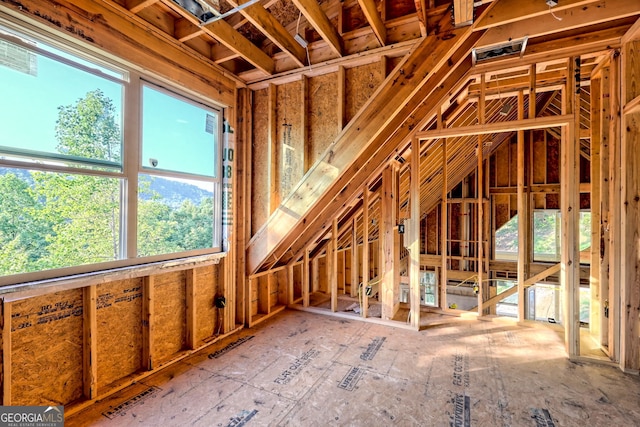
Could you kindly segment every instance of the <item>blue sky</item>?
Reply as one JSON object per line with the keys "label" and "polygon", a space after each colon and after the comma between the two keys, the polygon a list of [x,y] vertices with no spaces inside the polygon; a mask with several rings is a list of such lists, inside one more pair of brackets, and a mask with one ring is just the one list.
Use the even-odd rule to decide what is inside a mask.
{"label": "blue sky", "polygon": [[[117,116],[121,116],[123,93],[121,85],[38,55],[36,62],[37,76],[13,69],[0,63],[0,145],[4,145],[47,152],[56,152],[55,125],[58,115],[58,106],[74,104],[88,93],[98,88],[113,101]],[[142,166],[149,166],[149,158],[158,159],[158,169],[186,171],[212,177],[214,160],[213,134],[206,132],[207,110],[193,104],[179,101],[174,98],[147,88],[144,92],[145,121],[143,135],[146,146],[143,151]]]}

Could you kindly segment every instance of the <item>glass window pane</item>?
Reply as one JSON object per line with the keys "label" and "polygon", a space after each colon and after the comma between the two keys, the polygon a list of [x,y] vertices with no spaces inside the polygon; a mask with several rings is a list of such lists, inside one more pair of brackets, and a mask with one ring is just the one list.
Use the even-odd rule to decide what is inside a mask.
{"label": "glass window pane", "polygon": [[504,260],[517,260],[518,252],[518,216],[515,215],[495,232],[495,259]]}
{"label": "glass window pane", "polygon": [[121,209],[120,204],[122,183],[120,179],[113,178],[0,168],[0,264],[0,275],[13,274],[116,260],[121,257],[120,230]]}
{"label": "glass window pane", "polygon": [[27,159],[47,159],[50,163],[81,164],[101,168],[120,169],[122,146],[121,132],[123,88],[122,84],[111,81],[21,47],[4,40],[0,40],[0,93],[12,102],[0,102],[0,154],[4,157]]}
{"label": "glass window pane", "polygon": [[548,261],[546,262],[560,261],[561,239],[560,228],[561,224],[560,211],[556,210],[535,210],[533,216],[534,222],[533,227],[534,261]]}
{"label": "glass window pane", "polygon": [[219,123],[219,115],[216,111],[148,86],[143,86],[143,96],[142,155],[141,160],[143,168],[158,169],[217,178],[217,139]]}
{"label": "glass window pane", "polygon": [[218,246],[214,239],[214,183],[194,180],[181,180],[142,174],[139,177],[138,216],[138,256],[148,256],[192,250],[212,248]]}

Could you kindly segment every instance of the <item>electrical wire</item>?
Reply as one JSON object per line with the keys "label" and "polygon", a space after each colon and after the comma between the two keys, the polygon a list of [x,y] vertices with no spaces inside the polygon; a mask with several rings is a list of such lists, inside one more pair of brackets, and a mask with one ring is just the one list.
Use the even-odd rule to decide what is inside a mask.
{"label": "electrical wire", "polygon": [[561,21],[562,21],[562,18],[555,15],[553,11],[552,10],[551,5],[549,5],[549,11],[550,13],[556,20]]}

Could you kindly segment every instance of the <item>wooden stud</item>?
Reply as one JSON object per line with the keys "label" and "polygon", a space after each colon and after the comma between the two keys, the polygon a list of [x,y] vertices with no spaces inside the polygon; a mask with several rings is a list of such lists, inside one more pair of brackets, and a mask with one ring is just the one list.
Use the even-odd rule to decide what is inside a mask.
{"label": "wooden stud", "polygon": [[294,263],[293,260],[287,265],[287,299],[286,304],[289,305],[293,304],[295,297],[294,290],[295,286]]}
{"label": "wooden stud", "polygon": [[302,270],[302,289],[303,303],[303,307],[309,307],[310,281],[310,267],[309,250],[305,248],[304,252]]}
{"label": "wooden stud", "polygon": [[185,275],[186,317],[186,345],[188,349],[195,349],[197,345],[196,328],[197,315],[196,308],[196,276],[195,269],[189,269],[185,271]]}
{"label": "wooden stud", "polygon": [[12,314],[12,303],[4,300],[2,302],[2,385],[2,402],[3,406],[10,406],[12,403],[12,395],[11,391],[12,387],[12,339],[11,330],[12,326],[11,322]]}
{"label": "wooden stud", "polygon": [[[525,306],[525,294],[524,283],[527,278],[525,269],[527,262],[527,253],[528,249],[527,232],[528,223],[527,206],[527,202],[525,192],[525,147],[524,130],[517,131],[517,160],[516,164],[517,172],[517,204],[518,226],[518,265],[517,269],[518,303],[518,321],[523,321],[526,319]],[[524,120],[524,95],[522,91],[518,92],[518,120]]]}
{"label": "wooden stud", "polygon": [[[637,144],[640,139],[640,113],[631,108],[625,108],[628,103],[633,103],[640,94],[638,87],[640,80],[640,39],[624,43],[622,50],[622,71],[621,88],[623,111],[628,112],[622,117],[621,154],[622,196],[620,203],[624,208],[622,209],[621,226],[621,274],[620,298],[621,302],[620,321],[620,366],[623,371],[637,374],[640,370],[640,273],[638,267],[640,248],[640,165],[640,149]],[[636,38],[640,38],[640,34],[635,33]]]}
{"label": "wooden stud", "polygon": [[579,292],[579,246],[577,242],[579,234],[579,153],[580,140],[576,132],[579,127],[579,91],[579,87],[576,78],[576,74],[579,70],[579,57],[567,60],[568,76],[567,83],[563,91],[562,114],[569,114],[574,116],[574,120],[562,128],[561,173],[561,215],[562,219],[561,232],[561,282],[564,292],[564,324],[566,349],[569,357],[577,357],[580,353]]}
{"label": "wooden stud", "polygon": [[154,335],[154,303],[155,283],[154,276],[145,276],[143,279],[143,293],[142,316],[142,350],[143,368],[147,370],[154,370],[153,349],[154,345],[153,341]]}
{"label": "wooden stud", "polygon": [[589,327],[591,336],[602,346],[601,332],[602,314],[602,298],[600,282],[601,221],[601,178],[600,174],[601,168],[600,150],[602,145],[601,116],[602,109],[601,102],[602,79],[598,78],[591,81],[590,118],[590,148],[591,160],[590,164],[591,186],[591,229],[590,266],[590,312]]}
{"label": "wooden stud", "polygon": [[411,326],[415,329],[419,331],[420,323],[420,222],[420,168],[421,164],[420,147],[420,141],[416,138],[412,138],[411,184],[410,205],[411,213],[408,230],[404,230],[409,239],[409,269]]}
{"label": "wooden stud", "polygon": [[[478,315],[482,317],[484,309],[483,305],[484,293],[484,235],[484,175],[483,166],[484,160],[483,156],[484,146],[483,138],[480,134],[477,139],[478,146],[477,151],[476,183],[477,199],[477,260],[477,280],[478,292],[477,297],[478,311]],[[482,126],[485,122],[485,110],[486,106],[485,99],[485,74],[480,75],[481,89],[478,105],[478,124]]]}
{"label": "wooden stud", "polygon": [[338,84],[337,83],[338,97],[337,101],[338,119],[338,133],[342,131],[346,124],[346,83],[345,66],[338,66],[337,78]]}
{"label": "wooden stud", "polygon": [[388,320],[393,318],[395,314],[395,310],[398,306],[399,290],[395,281],[397,267],[394,262],[395,261],[394,250],[394,228],[396,224],[396,205],[397,197],[394,193],[396,171],[394,165],[388,165],[384,170],[382,174],[381,202],[380,213],[381,218],[379,228],[380,254],[380,295],[382,312],[381,317]]}
{"label": "wooden stud", "polygon": [[440,277],[441,281],[440,292],[440,307],[445,310],[448,309],[447,300],[447,292],[448,278],[447,274],[448,268],[448,249],[448,206],[447,202],[448,190],[448,177],[447,154],[447,140],[446,138],[442,140],[442,174],[443,180],[442,184],[441,207],[441,222],[440,226],[441,230],[441,264]]}
{"label": "wooden stud", "polygon": [[609,269],[610,253],[611,249],[610,244],[610,206],[609,208],[610,198],[609,163],[610,151],[609,118],[611,114],[610,107],[610,89],[609,64],[602,69],[601,86],[601,103],[600,124],[601,141],[600,158],[600,186],[601,234],[598,239],[601,240],[601,249],[599,253],[600,271],[599,279],[600,285],[600,293],[603,306],[602,319],[600,327],[601,331],[601,344],[608,349],[613,346],[609,336],[610,310],[611,302],[609,292]]}
{"label": "wooden stud", "polygon": [[329,284],[331,300],[331,312],[337,312],[338,302],[338,253],[337,249],[338,239],[338,220],[335,216],[332,222],[332,231],[331,238],[327,250],[327,273],[329,277]]}
{"label": "wooden stud", "polygon": [[359,285],[359,272],[358,251],[357,228],[357,215],[354,215],[352,222],[351,254],[351,288],[350,297],[357,297],[358,293]]}
{"label": "wooden stud", "polygon": [[532,119],[536,117],[536,93],[537,81],[536,64],[531,64],[529,71],[529,105],[528,118]]}
{"label": "wooden stud", "polygon": [[84,397],[90,400],[96,398],[98,393],[97,386],[97,327],[96,304],[96,285],[83,287],[83,387]]}
{"label": "wooden stud", "polygon": [[369,187],[366,183],[363,189],[363,236],[362,259],[362,286],[359,291],[360,292],[361,310],[361,316],[365,318],[368,317],[368,297],[366,294],[366,289],[369,284],[370,276],[369,266],[370,261],[369,256]]}
{"label": "wooden stud", "polygon": [[609,207],[610,211],[609,220],[609,328],[608,334],[610,339],[608,348],[610,358],[615,361],[620,361],[620,343],[619,339],[621,331],[620,326],[621,307],[620,296],[621,266],[622,249],[620,245],[621,237],[620,221],[621,217],[621,174],[619,168],[622,163],[620,142],[621,132],[621,126],[620,113],[621,109],[620,90],[620,54],[616,51],[611,60],[609,79],[610,87],[609,96],[610,105],[609,126]]}

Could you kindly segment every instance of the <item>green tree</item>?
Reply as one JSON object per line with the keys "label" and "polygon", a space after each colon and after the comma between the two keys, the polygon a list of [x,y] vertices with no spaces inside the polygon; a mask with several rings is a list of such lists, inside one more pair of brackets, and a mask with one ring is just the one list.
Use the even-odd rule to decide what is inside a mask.
{"label": "green tree", "polygon": [[[51,226],[52,232],[47,237],[49,253],[42,260],[42,268],[52,268],[118,259],[120,255],[120,179],[77,174],[33,172],[35,197],[44,204],[39,213],[42,219]],[[72,105],[60,107],[56,127],[57,148],[60,153],[71,156],[95,160],[120,161],[121,143],[120,131],[115,118],[115,109],[111,101],[99,90],[94,90]]]}

